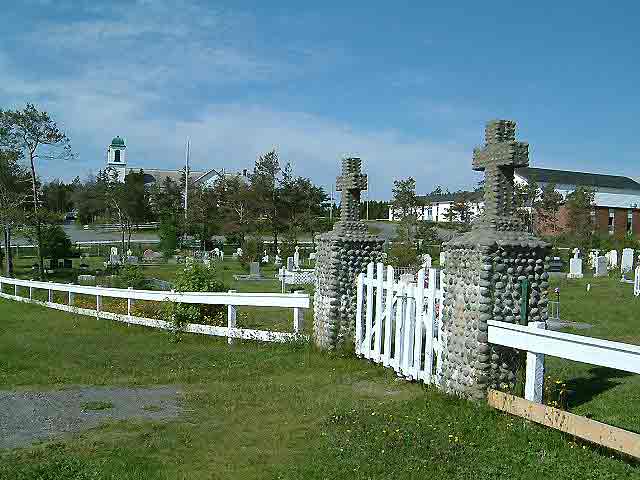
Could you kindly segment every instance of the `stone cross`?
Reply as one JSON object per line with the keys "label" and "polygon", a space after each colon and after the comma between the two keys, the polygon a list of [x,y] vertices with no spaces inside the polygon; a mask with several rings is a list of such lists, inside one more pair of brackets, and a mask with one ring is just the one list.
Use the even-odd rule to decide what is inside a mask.
{"label": "stone cross", "polygon": [[361,191],[367,189],[367,176],[361,173],[361,159],[356,157],[342,159],[342,174],[337,177],[336,186],[336,190],[341,192],[341,207],[340,222],[359,222],[360,199]]}
{"label": "stone cross", "polygon": [[515,132],[516,122],[507,120],[496,120],[488,122],[485,131],[485,147],[473,149],[473,169],[477,171],[485,171],[484,201],[486,218],[511,217],[514,212],[514,203],[513,199],[514,187],[514,168],[527,166],[529,161],[528,154],[528,143],[515,141]]}

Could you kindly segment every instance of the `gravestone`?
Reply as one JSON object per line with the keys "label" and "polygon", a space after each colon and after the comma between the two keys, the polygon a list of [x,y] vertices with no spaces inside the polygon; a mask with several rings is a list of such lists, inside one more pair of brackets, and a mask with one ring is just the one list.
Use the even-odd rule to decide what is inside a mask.
{"label": "gravestone", "polygon": [[110,255],[113,256],[118,255],[118,248],[116,247],[111,247],[110,250]]}
{"label": "gravestone", "polygon": [[258,262],[250,262],[250,273],[248,273],[252,276],[261,276],[260,265]]}
{"label": "gravestone", "polygon": [[331,231],[320,235],[315,266],[314,321],[314,340],[320,348],[332,349],[352,342],[355,331],[356,299],[356,276],[366,270],[368,263],[380,260],[384,241],[377,236],[368,233],[367,225],[359,219],[361,191],[367,189],[367,176],[361,173],[361,158],[343,158],[342,163],[342,171],[336,182],[336,190],[341,192],[340,217]]}
{"label": "gravestone", "polygon": [[282,265],[282,259],[277,253],[275,256],[274,262],[274,266],[278,267]]}
{"label": "gravestone", "polygon": [[559,257],[553,257],[549,262],[547,270],[550,273],[561,273],[563,268],[564,264],[561,258]]}
{"label": "gravestone", "polygon": [[139,263],[139,259],[138,256],[130,255],[127,258],[127,263],[131,265],[136,265]]}
{"label": "gravestone", "polygon": [[573,258],[580,258],[580,253],[581,253],[579,249],[578,248],[574,248],[573,251]]}
{"label": "gravestone", "polygon": [[422,267],[426,269],[427,270],[431,268],[432,266],[432,260],[431,255],[427,254],[423,254],[422,257]]}
{"label": "gravestone", "polygon": [[[484,213],[473,223],[471,231],[458,235],[444,245],[446,258],[443,270],[443,282],[444,298],[440,330],[442,350],[441,361],[436,374],[436,381],[444,391],[465,397],[480,399],[486,398],[488,388],[514,388],[519,358],[516,350],[488,343],[488,320],[512,323],[546,321],[548,317],[547,305],[549,245],[528,232],[515,211],[514,192],[514,168],[528,166],[528,143],[515,141],[515,121],[497,120],[488,123],[485,130],[485,145],[473,152],[473,169],[485,172],[484,197]],[[520,301],[525,279],[529,286],[529,302]]]}
{"label": "gravestone", "polygon": [[575,257],[570,259],[570,271],[566,278],[583,278],[582,265],[582,259]]}
{"label": "gravestone", "polygon": [[624,274],[633,271],[634,250],[630,248],[625,248],[622,252],[621,268],[621,272],[624,276]]}
{"label": "gravestone", "polygon": [[594,276],[599,277],[604,276],[608,276],[608,261],[606,257],[602,256],[598,256],[596,259]]}
{"label": "gravestone", "polygon": [[80,285],[87,285],[94,286],[96,282],[96,277],[93,275],[79,275],[77,279],[77,283]]}
{"label": "gravestone", "polygon": [[294,260],[294,267],[295,269],[299,269],[300,267],[300,258],[299,247],[297,246],[295,247]]}
{"label": "gravestone", "polygon": [[294,258],[292,257],[288,257],[287,260],[287,270],[289,271],[293,271],[294,269]]}
{"label": "gravestone", "polygon": [[607,255],[609,269],[614,269],[618,267],[618,255],[617,250],[610,250]]}
{"label": "gravestone", "polygon": [[439,257],[439,262],[441,270],[445,265],[446,261],[446,253],[443,251],[441,251]]}

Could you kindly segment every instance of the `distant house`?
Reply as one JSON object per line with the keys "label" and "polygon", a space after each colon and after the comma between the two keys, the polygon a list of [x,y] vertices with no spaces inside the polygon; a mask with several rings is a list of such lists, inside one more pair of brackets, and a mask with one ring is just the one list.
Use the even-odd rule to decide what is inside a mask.
{"label": "distant house", "polygon": [[[418,206],[416,212],[418,220],[436,222],[436,223],[456,221],[461,220],[456,216],[449,215],[449,211],[455,202],[463,200],[469,205],[471,219],[475,218],[481,213],[484,206],[482,191],[464,191],[460,192],[423,195],[417,196],[418,200]],[[389,206],[389,220],[401,220],[401,212]]]}
{"label": "distant house", "polygon": [[[578,187],[588,187],[595,191],[594,207],[592,213],[592,219],[595,231],[599,233],[622,236],[628,234],[640,237],[640,183],[628,177],[603,174],[526,167],[515,170],[515,182],[523,184],[530,184],[534,182],[541,188],[549,184],[554,184],[556,189],[564,198]],[[558,223],[561,228],[567,224],[567,207],[561,206],[559,213]]]}
{"label": "distant house", "polygon": [[[151,186],[155,184],[162,185],[166,179],[170,179],[179,185],[184,180],[184,169],[167,169],[140,167],[131,167],[127,166],[126,152],[126,145],[124,139],[116,135],[112,140],[107,150],[107,168],[116,171],[118,176],[119,181],[123,182],[128,173],[142,171],[144,175],[144,180],[145,186]],[[208,170],[189,170],[189,178],[196,184],[211,185],[218,177],[233,176],[238,176],[247,177],[247,170],[245,169],[241,172],[234,172],[213,168]]]}

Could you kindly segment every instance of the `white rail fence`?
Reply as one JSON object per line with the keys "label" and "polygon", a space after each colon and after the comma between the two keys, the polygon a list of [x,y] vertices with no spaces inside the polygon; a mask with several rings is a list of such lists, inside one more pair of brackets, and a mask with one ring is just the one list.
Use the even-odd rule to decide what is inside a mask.
{"label": "white rail fence", "polygon": [[366,272],[357,276],[357,304],[355,342],[356,354],[387,367],[393,368],[396,372],[410,380],[419,380],[428,384],[433,382],[437,373],[434,369],[440,348],[438,328],[438,318],[442,296],[442,290],[437,288],[438,272],[434,269],[420,269],[417,274],[417,282],[395,281],[393,267],[370,263]]}
{"label": "white rail fence", "polygon": [[[236,338],[275,342],[285,342],[295,340],[308,340],[308,336],[302,334],[303,324],[303,310],[310,307],[309,295],[298,292],[291,294],[265,293],[238,293],[231,291],[227,293],[209,292],[183,292],[122,289],[86,286],[0,277],[0,297],[23,302],[36,304],[59,310],[123,322],[129,324],[133,324],[169,330],[174,328],[171,322],[162,320],[139,317],[132,315],[132,306],[136,300],[162,302],[167,301],[192,304],[227,305],[227,327],[198,324],[187,324],[181,331],[216,336],[228,337],[230,343]],[[293,312],[293,332],[279,332],[241,328],[236,327],[237,307],[268,307],[291,308]],[[103,297],[127,299],[127,314],[108,312],[102,309]],[[95,296],[96,309],[80,308],[74,305],[76,294]],[[34,289],[44,290],[48,292],[48,301],[40,301],[33,298]],[[67,302],[63,304],[53,302],[55,291],[67,293]],[[13,294],[3,292],[4,285],[12,285],[14,289]],[[20,296],[20,289],[28,289],[28,296]]]}
{"label": "white rail fence", "polygon": [[634,282],[634,296],[640,296],[640,265],[635,269]]}
{"label": "white rail fence", "polygon": [[640,346],[627,344],[572,334],[546,330],[543,322],[535,322],[525,326],[495,321],[489,321],[488,334],[488,342],[527,351],[525,399],[542,403],[544,374],[544,355],[549,355],[574,361],[616,369],[634,373],[640,374]]}

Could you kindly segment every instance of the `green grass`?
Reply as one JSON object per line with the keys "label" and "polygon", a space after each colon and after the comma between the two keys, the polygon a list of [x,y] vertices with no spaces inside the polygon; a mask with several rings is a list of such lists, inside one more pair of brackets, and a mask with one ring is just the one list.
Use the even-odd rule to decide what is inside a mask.
{"label": "green grass", "polygon": [[176,420],[160,422],[139,420],[111,421],[93,429],[22,449],[0,451],[0,479],[228,479],[322,479],[365,478],[424,479],[536,479],[548,477],[556,479],[639,479],[639,467],[592,446],[575,443],[570,437],[500,413],[482,405],[446,396],[435,390],[396,379],[394,372],[344,354],[325,355],[305,346],[239,342],[229,347],[226,340],[187,334],[180,343],[170,343],[167,333],[0,300],[0,388],[22,390],[70,388],[77,385],[180,385],[185,397],[182,415]]}
{"label": "green grass", "polygon": [[[560,287],[561,319],[576,322],[590,323],[593,327],[584,330],[570,329],[563,330],[569,333],[640,345],[640,299],[633,296],[633,285],[622,283],[615,276],[595,278],[590,275],[582,279],[556,279],[552,281],[551,289]],[[609,424],[640,433],[640,376],[625,372],[546,356],[546,370],[551,382],[559,381],[565,384],[569,392],[568,405],[570,411]],[[586,289],[587,284],[592,284],[589,293]],[[550,293],[550,299],[555,300],[555,295]]]}
{"label": "green grass", "polygon": [[113,408],[113,403],[104,401],[90,401],[82,404],[81,406],[82,410],[87,411],[97,411],[108,410]]}

